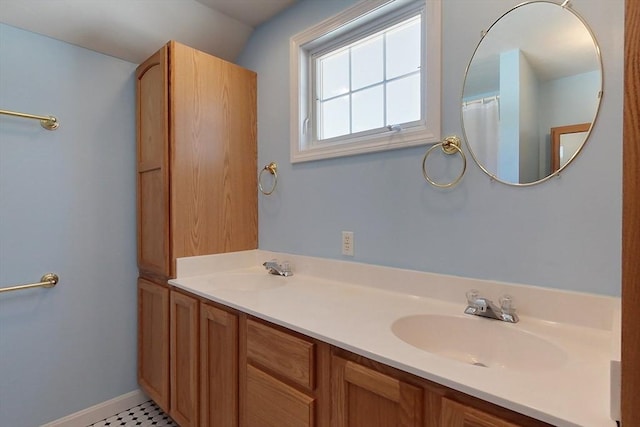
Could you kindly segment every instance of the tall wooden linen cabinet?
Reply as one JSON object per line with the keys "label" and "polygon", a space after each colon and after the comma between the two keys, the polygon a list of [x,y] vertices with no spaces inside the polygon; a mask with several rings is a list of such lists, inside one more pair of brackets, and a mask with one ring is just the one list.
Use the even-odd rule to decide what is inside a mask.
{"label": "tall wooden linen cabinet", "polygon": [[[144,391],[182,426],[198,425],[197,379],[198,337],[180,336],[180,343],[173,342],[170,338],[176,336],[176,330],[194,324],[199,317],[198,306],[190,309],[178,292],[168,289],[167,280],[176,276],[176,258],[252,249],[257,248],[257,220],[256,73],[176,42],[171,41],[137,68],[137,206],[139,279],[138,284],[138,382]],[[180,344],[182,353],[178,359],[174,347]]]}

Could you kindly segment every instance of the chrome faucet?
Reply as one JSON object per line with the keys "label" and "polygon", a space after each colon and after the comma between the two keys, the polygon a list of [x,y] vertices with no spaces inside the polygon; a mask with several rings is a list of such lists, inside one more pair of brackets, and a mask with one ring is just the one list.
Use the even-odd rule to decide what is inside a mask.
{"label": "chrome faucet", "polygon": [[284,276],[286,277],[294,275],[291,270],[290,264],[286,261],[279,263],[275,258],[274,260],[268,261],[263,263],[263,266],[267,269],[269,273],[276,275]]}
{"label": "chrome faucet", "polygon": [[499,299],[500,307],[499,307],[489,299],[479,296],[479,292],[476,290],[471,290],[466,293],[468,305],[464,311],[465,314],[475,315],[479,316],[503,321],[511,323],[517,323],[519,319],[513,306],[513,301],[511,297],[507,295],[504,296]]}

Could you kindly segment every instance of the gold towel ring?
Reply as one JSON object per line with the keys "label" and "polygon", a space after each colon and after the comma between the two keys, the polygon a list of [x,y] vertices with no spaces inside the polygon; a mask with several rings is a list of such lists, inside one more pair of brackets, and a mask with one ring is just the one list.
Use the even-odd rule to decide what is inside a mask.
{"label": "gold towel ring", "polygon": [[[460,146],[460,139],[456,136],[450,136],[445,138],[442,142],[435,144],[427,150],[423,158],[422,165],[422,170],[425,180],[435,187],[442,188],[449,188],[458,184],[462,178],[466,170],[466,157]],[[433,150],[438,147],[440,147],[444,153],[449,155],[459,153],[463,162],[462,170],[458,177],[450,183],[439,183],[430,178],[426,169],[426,160]]]}
{"label": "gold towel ring", "polygon": [[[271,162],[262,169],[259,174],[258,181],[258,186],[260,191],[265,195],[271,195],[275,190],[277,186],[278,180],[277,169],[277,165],[275,162]],[[274,181],[272,187],[269,191],[265,191],[262,185],[262,176],[265,171],[267,171],[274,176]]]}

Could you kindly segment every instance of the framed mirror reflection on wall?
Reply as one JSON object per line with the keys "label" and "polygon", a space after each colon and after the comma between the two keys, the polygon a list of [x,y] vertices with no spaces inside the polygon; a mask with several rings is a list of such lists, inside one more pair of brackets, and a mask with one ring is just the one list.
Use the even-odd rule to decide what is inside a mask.
{"label": "framed mirror reflection on wall", "polygon": [[540,183],[561,172],[578,156],[589,136],[597,116],[602,96],[603,78],[601,54],[595,37],[586,23],[570,6],[568,0],[561,4],[547,0],[535,0],[518,5],[505,13],[484,32],[472,56],[466,71],[463,87],[461,110],[463,133],[473,159],[488,176],[502,183],[522,186]]}

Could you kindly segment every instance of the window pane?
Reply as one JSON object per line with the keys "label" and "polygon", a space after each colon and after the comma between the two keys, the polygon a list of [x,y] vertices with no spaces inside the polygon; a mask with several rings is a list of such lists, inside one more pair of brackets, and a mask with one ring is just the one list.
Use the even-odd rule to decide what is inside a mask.
{"label": "window pane", "polygon": [[348,49],[322,57],[319,61],[320,75],[319,90],[318,92],[322,100],[349,92],[349,51]]}
{"label": "window pane", "polygon": [[320,121],[321,125],[320,126],[318,139],[326,139],[338,136],[345,135],[350,133],[350,128],[349,99],[349,95],[322,102],[320,102],[320,107],[322,116]]}
{"label": "window pane", "polygon": [[384,77],[383,72],[383,36],[379,35],[353,47],[351,54],[352,90],[356,90],[382,81]]}
{"label": "window pane", "polygon": [[352,129],[352,133],[383,127],[384,121],[383,86],[379,85],[374,87],[357,92],[352,95],[353,114],[352,121],[353,119]]}
{"label": "window pane", "polygon": [[386,63],[387,71],[386,78],[390,79],[410,73],[414,72],[420,69],[421,57],[421,20],[419,16],[406,22],[387,32],[386,49]]}
{"label": "window pane", "polygon": [[387,125],[399,124],[413,121],[420,120],[421,116],[420,111],[421,100],[420,79],[420,72],[410,76],[396,80],[387,84]]}

